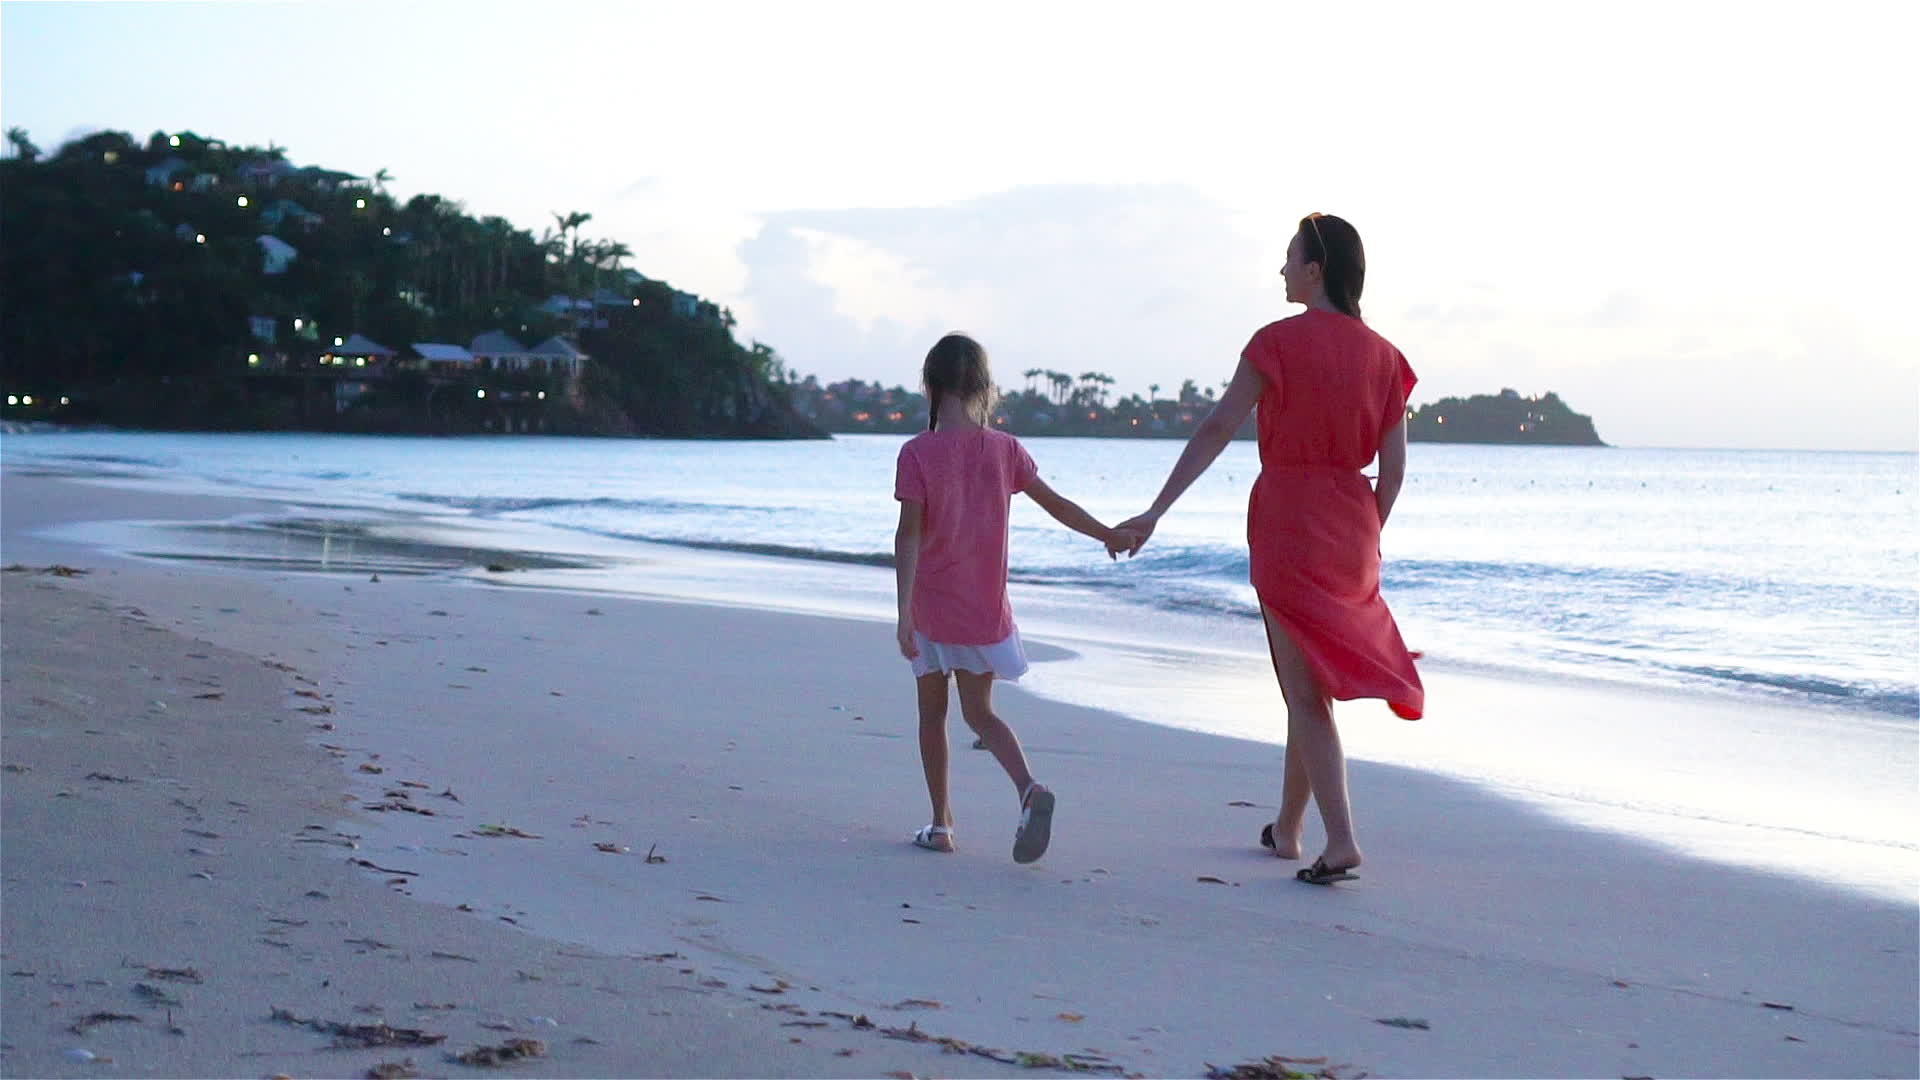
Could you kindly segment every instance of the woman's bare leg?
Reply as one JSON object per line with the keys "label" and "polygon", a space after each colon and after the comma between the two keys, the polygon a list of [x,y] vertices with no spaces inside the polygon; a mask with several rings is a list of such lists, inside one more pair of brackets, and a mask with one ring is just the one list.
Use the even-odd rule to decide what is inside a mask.
{"label": "woman's bare leg", "polygon": [[1284,777],[1280,809],[1272,830],[1276,856],[1294,860],[1300,857],[1303,838],[1305,813],[1313,795],[1313,788],[1305,767],[1305,753],[1294,753],[1291,734],[1284,762]]}
{"label": "woman's bare leg", "polygon": [[932,809],[931,824],[951,827],[953,822],[948,793],[949,754],[946,730],[948,710],[948,681],[945,673],[934,673],[916,678],[919,718],[919,739],[921,756]]}
{"label": "woman's bare leg", "polygon": [[956,671],[955,676],[964,720],[981,739],[1005,770],[1015,786],[1017,796],[1024,796],[1033,779],[1017,736],[993,711],[991,699],[993,675]]}
{"label": "woman's bare leg", "polygon": [[[1349,868],[1362,864],[1362,854],[1355,839],[1348,796],[1344,754],[1332,714],[1332,702],[1283,624],[1263,608],[1273,665],[1287,705],[1288,732],[1281,815],[1275,826],[1276,845],[1286,839],[1281,826],[1292,824],[1296,852],[1306,798],[1310,793],[1319,808],[1327,836],[1327,845],[1321,857],[1330,868]],[[1293,820],[1287,814],[1295,807]]]}

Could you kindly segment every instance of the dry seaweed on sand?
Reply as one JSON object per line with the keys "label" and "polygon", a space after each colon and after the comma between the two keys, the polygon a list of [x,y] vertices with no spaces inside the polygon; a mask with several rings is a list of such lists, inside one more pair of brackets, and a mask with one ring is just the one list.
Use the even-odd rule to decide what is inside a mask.
{"label": "dry seaweed on sand", "polygon": [[182,1004],[182,1000],[162,988],[151,984],[142,982],[134,984],[133,993],[137,996],[159,1005],[170,1006],[178,1006]]}
{"label": "dry seaweed on sand", "polygon": [[370,1080],[414,1080],[422,1075],[409,1057],[401,1062],[383,1062],[370,1067],[365,1076]]}
{"label": "dry seaweed on sand", "polygon": [[203,981],[200,973],[195,968],[168,968],[147,966],[144,971],[151,978],[167,981],[198,983]]}
{"label": "dry seaweed on sand", "polygon": [[515,827],[497,824],[483,824],[474,827],[471,831],[477,836],[498,837],[511,837],[535,839],[542,838],[537,834],[532,834]]}
{"label": "dry seaweed on sand", "polygon": [[[850,1021],[853,1028],[876,1028],[886,1038],[940,1046],[946,1053],[967,1054],[1025,1068],[1062,1070],[1071,1072],[1125,1075],[1124,1068],[1096,1054],[1070,1053],[1060,1055],[1027,1051],[1007,1051],[970,1043],[956,1038],[935,1035],[922,1031],[915,1022],[905,1028],[877,1027],[863,1015]],[[845,1016],[837,1013],[822,1013],[826,1015]]]}
{"label": "dry seaweed on sand", "polygon": [[514,1038],[497,1045],[482,1045],[456,1055],[450,1055],[451,1060],[464,1065],[476,1067],[499,1067],[526,1059],[546,1056],[546,1045],[538,1040],[523,1038]]}
{"label": "dry seaweed on sand", "polygon": [[[1297,1058],[1276,1055],[1226,1068],[1221,1068],[1208,1064],[1205,1076],[1210,1080],[1345,1080],[1339,1070],[1351,1067],[1346,1065],[1329,1065],[1327,1057]],[[1352,1080],[1360,1080],[1365,1074],[1357,1074]],[[1299,1069],[1293,1066],[1307,1066],[1311,1071]]]}
{"label": "dry seaweed on sand", "polygon": [[395,1028],[384,1022],[373,1024],[353,1024],[298,1017],[290,1011],[274,1007],[271,1011],[272,1019],[295,1026],[305,1027],[334,1036],[334,1045],[344,1047],[365,1047],[411,1045],[433,1045],[444,1041],[447,1036],[425,1032],[418,1029]]}
{"label": "dry seaweed on sand", "polygon": [[383,867],[365,859],[355,858],[348,861],[352,864],[384,873],[411,876],[419,876],[419,872]]}
{"label": "dry seaweed on sand", "polygon": [[92,1027],[100,1024],[116,1022],[142,1022],[142,1018],[136,1015],[101,1011],[89,1014],[75,1021],[68,1029],[76,1034],[83,1035]]}

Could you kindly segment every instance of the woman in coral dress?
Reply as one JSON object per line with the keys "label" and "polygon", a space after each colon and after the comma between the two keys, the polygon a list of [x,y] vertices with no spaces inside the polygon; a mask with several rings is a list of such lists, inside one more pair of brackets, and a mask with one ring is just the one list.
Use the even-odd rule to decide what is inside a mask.
{"label": "woman in coral dress", "polygon": [[[1194,434],[1150,510],[1115,530],[1133,534],[1137,551],[1172,504],[1208,468],[1257,404],[1261,471],[1251,494],[1248,520],[1251,578],[1262,605],[1271,656],[1288,711],[1284,782],[1279,816],[1261,833],[1261,843],[1283,858],[1299,858],[1307,802],[1316,802],[1326,831],[1326,848],[1298,879],[1319,885],[1352,878],[1361,860],[1348,799],[1345,760],[1330,708],[1334,699],[1381,698],[1401,718],[1418,719],[1425,697],[1413,660],[1379,591],[1379,536],[1400,490],[1405,470],[1407,397],[1416,378],[1400,351],[1360,320],[1359,302],[1366,264],[1358,232],[1341,218],[1315,214],[1301,220],[1282,271],[1288,300],[1306,305],[1306,312],[1265,326],[1247,343],[1227,392]],[[1371,484],[1361,470],[1377,458],[1378,478]]]}

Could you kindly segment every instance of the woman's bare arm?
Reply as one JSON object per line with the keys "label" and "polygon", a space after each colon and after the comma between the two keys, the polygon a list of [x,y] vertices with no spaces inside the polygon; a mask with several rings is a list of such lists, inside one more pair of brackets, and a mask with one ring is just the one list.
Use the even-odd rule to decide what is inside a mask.
{"label": "woman's bare arm", "polygon": [[1258,402],[1263,388],[1263,380],[1257,370],[1243,358],[1219,401],[1197,427],[1148,511],[1115,527],[1119,531],[1131,532],[1139,538],[1134,550],[1150,536],[1158,520],[1211,465],[1230,442]]}
{"label": "woman's bare arm", "polygon": [[1379,519],[1382,526],[1387,522],[1404,480],[1407,448],[1406,421],[1404,417],[1383,435],[1378,450],[1378,474],[1374,490]]}

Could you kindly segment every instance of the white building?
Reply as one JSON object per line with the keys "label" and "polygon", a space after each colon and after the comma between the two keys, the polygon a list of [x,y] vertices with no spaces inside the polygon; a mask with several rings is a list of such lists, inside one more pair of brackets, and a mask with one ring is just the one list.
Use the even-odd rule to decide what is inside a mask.
{"label": "white building", "polygon": [[262,272],[267,275],[278,275],[284,273],[299,254],[296,248],[272,235],[262,234],[257,237],[257,242],[262,250],[263,260]]}

